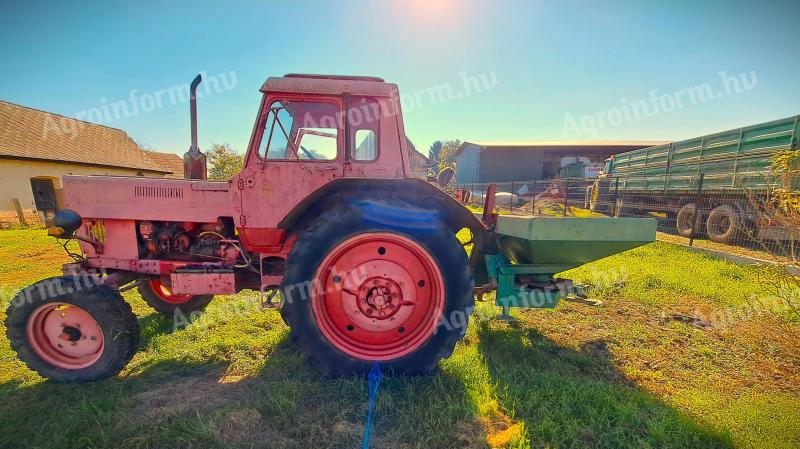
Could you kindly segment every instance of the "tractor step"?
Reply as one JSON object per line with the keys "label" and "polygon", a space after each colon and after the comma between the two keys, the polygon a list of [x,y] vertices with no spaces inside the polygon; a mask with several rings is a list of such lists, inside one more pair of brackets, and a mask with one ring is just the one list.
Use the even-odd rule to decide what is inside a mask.
{"label": "tractor step", "polygon": [[186,268],[178,269],[170,275],[171,285],[171,289],[174,294],[207,295],[231,295],[236,294],[235,276],[233,270],[228,269],[200,267],[201,268]]}

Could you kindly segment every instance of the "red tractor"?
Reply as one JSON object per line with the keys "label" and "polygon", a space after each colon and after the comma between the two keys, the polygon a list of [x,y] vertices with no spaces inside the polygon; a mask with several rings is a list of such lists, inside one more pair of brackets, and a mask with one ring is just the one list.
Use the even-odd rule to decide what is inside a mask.
{"label": "red tractor", "polygon": [[64,176],[65,209],[58,212],[48,232],[61,239],[78,239],[82,254],[71,254],[77,261],[64,267],[64,276],[42,281],[23,290],[9,306],[7,324],[9,340],[21,359],[41,376],[64,382],[90,381],[115,375],[129,362],[138,347],[137,319],[119,291],[136,287],[151,306],[165,315],[186,314],[203,308],[216,295],[229,295],[245,290],[280,292],[281,314],[291,329],[291,339],[329,373],[364,372],[377,360],[396,373],[427,373],[452,352],[473,307],[473,269],[455,233],[468,227],[478,249],[491,251],[486,225],[435,185],[410,177],[409,156],[397,86],[378,78],[313,75],[290,75],[268,79],[261,89],[263,95],[242,171],[227,182],[207,182],[204,157],[197,148],[195,91],[200,78],[192,84],[192,146],[185,158],[187,180]]}

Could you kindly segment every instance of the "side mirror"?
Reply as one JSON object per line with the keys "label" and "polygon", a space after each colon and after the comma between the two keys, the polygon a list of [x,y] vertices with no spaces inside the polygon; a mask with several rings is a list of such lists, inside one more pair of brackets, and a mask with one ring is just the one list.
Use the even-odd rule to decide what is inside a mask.
{"label": "side mirror", "polygon": [[74,211],[67,209],[62,209],[57,212],[51,222],[47,224],[48,228],[48,235],[60,237],[72,236],[79,229],[82,224],[82,218]]}
{"label": "side mirror", "polygon": [[441,170],[437,176],[437,182],[442,189],[448,186],[453,179],[455,175],[455,171],[452,167],[448,167]]}

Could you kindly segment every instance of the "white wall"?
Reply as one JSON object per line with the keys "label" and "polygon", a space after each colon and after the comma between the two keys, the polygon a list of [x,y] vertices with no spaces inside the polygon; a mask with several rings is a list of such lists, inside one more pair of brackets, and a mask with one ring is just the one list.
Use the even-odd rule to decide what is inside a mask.
{"label": "white wall", "polygon": [[58,195],[62,186],[61,177],[68,174],[79,175],[102,175],[135,176],[139,173],[153,177],[164,177],[164,174],[133,169],[104,167],[98,167],[69,163],[7,159],[0,159],[0,220],[9,221],[16,221],[16,214],[13,203],[14,198],[19,199],[26,215],[35,212],[35,205],[30,182],[31,178],[52,178]]}

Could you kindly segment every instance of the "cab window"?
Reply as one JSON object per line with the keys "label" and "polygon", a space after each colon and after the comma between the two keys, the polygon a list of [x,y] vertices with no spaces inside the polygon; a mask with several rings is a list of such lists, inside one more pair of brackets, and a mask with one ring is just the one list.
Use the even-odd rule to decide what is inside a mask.
{"label": "cab window", "polygon": [[349,124],[351,134],[350,139],[351,144],[350,155],[353,160],[365,162],[377,159],[378,153],[378,133],[381,111],[379,102],[372,98],[364,97],[353,97],[348,105],[348,112],[347,117]]}
{"label": "cab window", "polygon": [[299,158],[305,160],[332,160],[336,158],[337,154],[337,148],[338,136],[336,128],[301,128],[298,133],[296,138]]}
{"label": "cab window", "polygon": [[273,102],[267,110],[258,154],[261,158],[284,160],[335,160],[338,154],[338,135],[339,131],[338,108],[332,103],[317,101],[305,101],[285,100]]}
{"label": "cab window", "polygon": [[360,161],[371,161],[377,158],[377,145],[375,133],[373,130],[367,129],[359,129],[355,131],[355,137],[354,141],[355,147],[353,155],[354,159]]}

